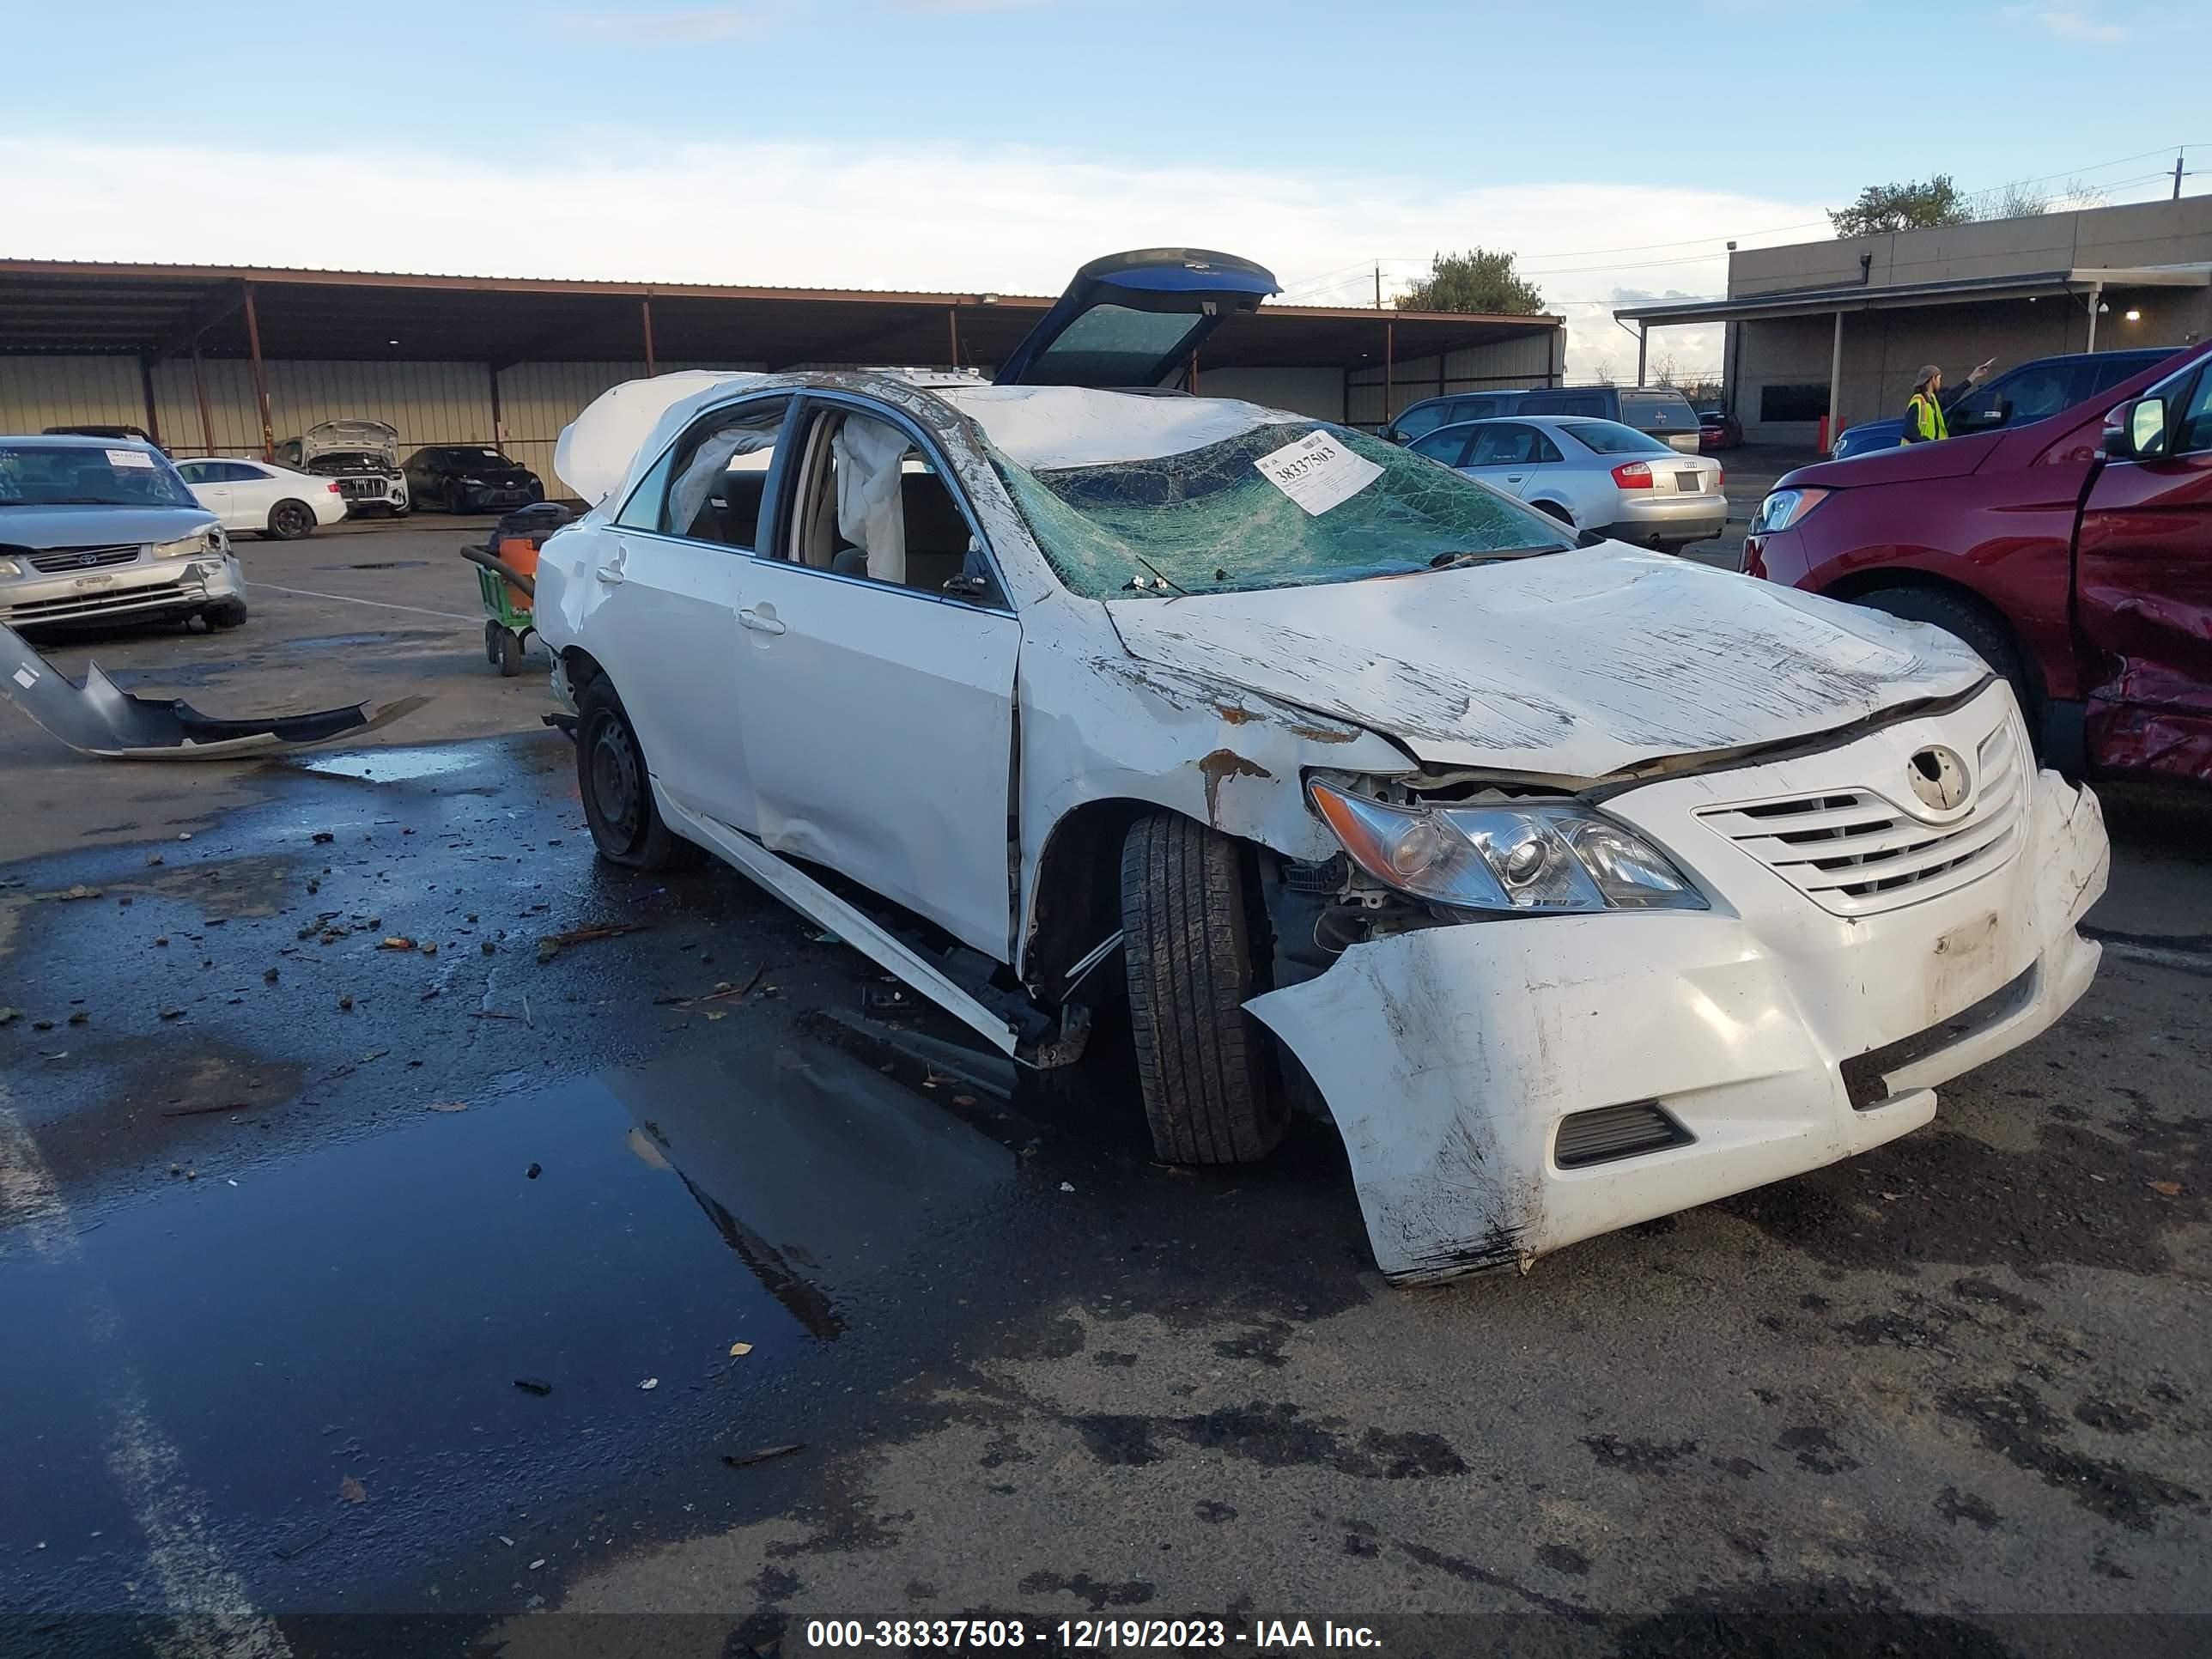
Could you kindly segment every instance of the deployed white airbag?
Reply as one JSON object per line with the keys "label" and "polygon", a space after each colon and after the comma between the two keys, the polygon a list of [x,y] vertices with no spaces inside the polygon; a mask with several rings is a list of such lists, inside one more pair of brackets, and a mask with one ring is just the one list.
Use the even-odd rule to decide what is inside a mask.
{"label": "deployed white airbag", "polygon": [[872,580],[903,584],[906,563],[901,462],[911,444],[905,432],[887,423],[855,414],[842,422],[832,441],[836,469],[838,529],[847,540],[866,550],[868,574]]}
{"label": "deployed white airbag", "polygon": [[624,481],[640,450],[665,415],[677,404],[725,386],[733,390],[766,377],[762,374],[689,369],[623,383],[599,395],[560,434],[553,463],[556,474],[582,501],[597,507]]}

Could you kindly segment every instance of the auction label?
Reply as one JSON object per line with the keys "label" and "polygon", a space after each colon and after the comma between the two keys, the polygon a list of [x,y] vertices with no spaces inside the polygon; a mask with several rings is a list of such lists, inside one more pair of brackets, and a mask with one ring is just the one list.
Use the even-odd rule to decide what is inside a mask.
{"label": "auction label", "polygon": [[1300,440],[1257,459],[1254,464],[1265,477],[1310,515],[1319,516],[1364,489],[1381,475],[1383,468],[1343,447],[1325,432],[1316,431]]}
{"label": "auction label", "polygon": [[1213,1650],[1273,1655],[1320,1650],[1380,1650],[1383,1642],[1373,1627],[1322,1619],[1259,1620],[1241,1625],[1214,1618],[1142,1619],[1095,1617],[1036,1624],[1016,1617],[1000,1619],[862,1620],[811,1620],[805,1626],[805,1653],[861,1649],[1039,1649],[1049,1656],[1103,1650]]}
{"label": "auction label", "polygon": [[131,450],[107,449],[104,452],[106,459],[112,467],[152,469],[155,466],[152,457],[141,451]]}

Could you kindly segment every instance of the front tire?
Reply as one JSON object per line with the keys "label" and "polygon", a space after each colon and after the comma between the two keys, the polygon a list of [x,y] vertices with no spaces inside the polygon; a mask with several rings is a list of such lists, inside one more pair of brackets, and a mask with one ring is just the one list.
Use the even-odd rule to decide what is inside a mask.
{"label": "front tire", "polygon": [[1881,588],[1856,596],[1852,602],[1900,618],[1929,623],[1954,635],[1976,651],[1995,672],[2009,683],[2032,734],[2039,735],[2039,703],[2009,626],[2002,617],[1978,599],[1947,589],[1919,586]]}
{"label": "front tire", "polygon": [[1268,1088],[1269,1037],[1242,1006],[1255,988],[1242,851],[1235,841],[1178,814],[1155,814],[1133,824],[1125,841],[1121,865],[1121,908],[1129,1012],[1140,1089],[1156,1150],[1167,1161],[1190,1164],[1234,1164],[1261,1159],[1280,1141],[1288,1122],[1285,1104]]}
{"label": "front tire", "polygon": [[244,599],[230,599],[207,605],[199,614],[211,631],[234,629],[245,623],[249,619],[249,607]]}
{"label": "front tire", "polygon": [[662,820],[653,799],[644,757],[626,713],[611,683],[605,677],[593,680],[580,698],[576,744],[579,786],[590,831],[600,857],[623,868],[650,872],[684,867],[703,862],[704,850],[675,835]]}

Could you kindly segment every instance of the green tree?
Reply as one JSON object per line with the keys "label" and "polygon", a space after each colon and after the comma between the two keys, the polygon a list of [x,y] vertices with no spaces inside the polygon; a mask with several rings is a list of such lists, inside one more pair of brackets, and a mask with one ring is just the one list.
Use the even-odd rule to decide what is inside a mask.
{"label": "green tree", "polygon": [[1842,239],[1917,228],[1965,224],[1975,217],[1970,202],[1960,195],[1949,174],[1938,174],[1923,182],[1913,181],[1867,186],[1849,207],[1828,211],[1836,236]]}
{"label": "green tree", "polygon": [[1531,314],[1542,311],[1543,300],[1537,287],[1515,272],[1515,254],[1476,247],[1462,253],[1436,253],[1430,274],[1412,283],[1395,300],[1399,309],[1495,314]]}

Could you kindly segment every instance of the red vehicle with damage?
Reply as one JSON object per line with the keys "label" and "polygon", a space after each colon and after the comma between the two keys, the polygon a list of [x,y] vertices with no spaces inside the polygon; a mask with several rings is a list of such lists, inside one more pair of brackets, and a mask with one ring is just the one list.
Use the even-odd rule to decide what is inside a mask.
{"label": "red vehicle with damage", "polygon": [[1747,539],[1744,569],[1756,576],[1941,626],[1966,641],[2012,684],[2047,763],[2075,774],[2154,774],[2212,783],[2212,344],[2197,344],[2171,356],[2083,404],[2024,426],[1803,467],[1784,477],[1761,505]]}

